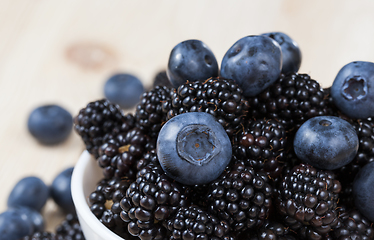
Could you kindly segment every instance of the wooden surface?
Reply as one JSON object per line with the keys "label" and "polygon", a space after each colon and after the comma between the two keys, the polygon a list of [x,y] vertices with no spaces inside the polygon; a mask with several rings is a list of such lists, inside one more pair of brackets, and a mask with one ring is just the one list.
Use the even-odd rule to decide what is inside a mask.
{"label": "wooden surface", "polygon": [[[5,210],[7,197],[12,188],[22,177],[34,175],[40,177],[49,185],[60,171],[75,164],[84,147],[79,137],[73,132],[65,143],[53,147],[40,145],[28,133],[26,123],[29,114],[35,107],[49,103],[60,104],[74,115],[89,102],[103,97],[103,84],[110,75],[116,72],[128,72],[136,75],[143,80],[146,86],[150,86],[154,75],[166,66],[170,50],[181,41],[189,39],[200,39],[210,47],[220,62],[227,49],[236,41],[242,37],[272,31],[281,31],[286,33],[299,43],[303,56],[303,60],[300,72],[309,74],[324,87],[330,86],[336,74],[343,65],[355,60],[374,61],[374,1],[322,1],[263,0],[253,1],[203,1],[199,0],[179,1],[131,1],[119,0],[103,1],[87,0],[83,1],[73,0],[56,1],[50,0],[0,0],[0,147],[2,155],[0,159],[0,211]],[[43,211],[46,221],[48,230],[53,230],[62,215],[50,200]]]}

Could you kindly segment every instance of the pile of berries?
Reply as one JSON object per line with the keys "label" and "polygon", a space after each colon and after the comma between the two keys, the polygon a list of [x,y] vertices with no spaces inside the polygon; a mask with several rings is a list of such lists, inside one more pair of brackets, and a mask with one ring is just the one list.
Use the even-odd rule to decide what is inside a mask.
{"label": "pile of berries", "polygon": [[221,239],[225,240],[246,239],[374,239],[374,203],[373,176],[374,142],[374,113],[370,108],[374,106],[374,63],[354,62],[347,64],[338,74],[331,88],[323,89],[318,82],[306,74],[298,73],[301,62],[301,54],[298,45],[284,33],[274,32],[241,38],[226,53],[219,68],[212,51],[201,41],[190,40],[180,43],[172,50],[166,73],[157,76],[158,85],[143,94],[134,114],[121,112],[120,107],[104,99],[89,103],[74,119],[74,129],[82,138],[87,148],[103,171],[103,177],[89,197],[89,203],[91,210],[100,222],[123,238],[148,240],[153,239]]}

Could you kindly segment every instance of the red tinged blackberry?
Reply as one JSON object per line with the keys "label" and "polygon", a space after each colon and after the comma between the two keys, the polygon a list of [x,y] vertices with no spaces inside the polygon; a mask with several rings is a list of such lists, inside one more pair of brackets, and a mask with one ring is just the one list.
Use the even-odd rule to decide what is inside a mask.
{"label": "red tinged blackberry", "polygon": [[256,171],[250,166],[245,166],[243,162],[237,161],[230,169],[225,172],[216,180],[211,183],[209,188],[207,197],[209,210],[220,219],[228,222],[232,231],[238,233],[248,229],[253,229],[262,225],[265,219],[268,217],[270,208],[272,205],[272,199],[273,190],[269,183],[269,180],[265,173]]}
{"label": "red tinged blackberry", "polygon": [[168,220],[167,225],[168,229],[171,233],[170,240],[180,240],[191,239],[189,240],[207,239],[218,240],[229,239],[229,234],[230,230],[228,222],[221,220],[212,214],[197,206],[193,205],[187,207],[183,207],[179,208],[175,216]]}
{"label": "red tinged blackberry", "polygon": [[[334,175],[331,171],[318,170],[311,166],[306,164],[301,164],[294,167],[292,171],[287,175],[283,177],[282,181],[278,187],[276,203],[276,208],[285,225],[294,231],[303,231],[306,235],[311,236],[314,234],[324,236],[330,232],[334,226],[338,225],[338,215],[336,210],[338,199],[338,195],[341,189],[340,181],[336,180]],[[307,229],[303,229],[304,226],[308,226]]]}
{"label": "red tinged blackberry", "polygon": [[167,87],[157,86],[155,88],[142,94],[139,104],[136,107],[135,120],[136,118],[136,126],[143,130],[143,132],[152,137],[157,137],[158,133],[160,130],[163,123],[166,122],[166,114],[163,113],[162,106],[164,102],[170,100],[171,96],[171,89]]}
{"label": "red tinged blackberry", "polygon": [[267,118],[276,119],[282,123],[287,130],[297,130],[300,125],[308,119],[317,116],[326,115],[328,111],[323,89],[318,82],[306,74],[291,73],[282,76],[270,86],[255,97],[248,98],[248,101],[250,108],[248,115],[259,118],[266,116]]}
{"label": "red tinged blackberry", "polygon": [[134,117],[130,114],[124,115],[118,105],[111,104],[107,99],[103,99],[97,101],[91,102],[84,108],[80,110],[78,114],[74,119],[74,129],[82,139],[84,142],[87,150],[96,158],[98,157],[98,149],[103,143],[103,139],[106,135],[118,132],[122,129],[130,129],[134,127]]}
{"label": "red tinged blackberry", "polygon": [[136,181],[132,182],[126,192],[126,194],[120,202],[120,206],[122,210],[120,214],[122,220],[128,224],[128,230],[131,235],[136,236],[143,240],[147,239],[163,239],[167,237],[166,221],[173,216],[180,207],[187,206],[187,199],[183,192],[182,187],[176,182],[167,177],[160,166],[150,164],[138,172]]}
{"label": "red tinged blackberry", "polygon": [[220,77],[216,78],[212,78],[205,80],[201,80],[193,82],[188,82],[179,86],[177,90],[172,94],[171,99],[163,104],[163,109],[167,114],[167,118],[168,120],[177,115],[188,112],[206,112],[212,114],[216,119],[225,129],[229,136],[231,136],[240,129],[240,124],[247,112],[248,103],[242,95],[242,89],[237,86],[237,84],[232,81]]}
{"label": "red tinged blackberry", "polygon": [[278,177],[281,173],[286,157],[288,150],[289,150],[286,131],[282,124],[276,120],[272,119],[265,119],[250,121],[243,124],[243,128],[239,133],[235,135],[233,146],[234,150],[233,151],[237,158],[244,160],[246,165],[251,166],[257,170],[262,170],[272,178]]}

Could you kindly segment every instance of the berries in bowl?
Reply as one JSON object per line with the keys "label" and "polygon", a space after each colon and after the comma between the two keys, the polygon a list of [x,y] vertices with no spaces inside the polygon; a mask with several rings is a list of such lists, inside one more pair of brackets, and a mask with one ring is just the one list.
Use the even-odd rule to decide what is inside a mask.
{"label": "berries in bowl", "polygon": [[[74,190],[81,201],[77,200],[76,207],[81,220],[83,231],[89,231],[87,235],[94,233],[101,239],[154,239],[221,239],[225,240],[266,238],[307,239],[331,239],[360,237],[364,239],[373,239],[374,233],[369,218],[356,207],[352,193],[353,181],[359,169],[373,160],[374,122],[370,119],[354,119],[341,112],[330,89],[323,89],[318,82],[308,75],[288,70],[282,71],[282,49],[275,40],[279,39],[272,34],[243,38],[231,47],[222,62],[221,76],[212,75],[203,80],[189,75],[189,70],[183,72],[183,76],[169,85],[157,86],[143,93],[134,113],[125,113],[116,105],[105,99],[94,101],[81,110],[74,120],[74,128],[86,145],[87,150],[85,164],[78,163],[76,168],[93,180],[87,189],[81,178]],[[184,47],[178,54],[178,58],[195,59],[194,64],[207,64],[194,58],[193,48]],[[250,71],[265,73],[260,79]],[[334,156],[322,153],[333,148]],[[354,226],[349,222],[352,218],[361,225]],[[287,39],[295,49],[298,45],[291,39]],[[201,70],[207,66],[195,66]],[[253,90],[247,86],[256,86]]]}

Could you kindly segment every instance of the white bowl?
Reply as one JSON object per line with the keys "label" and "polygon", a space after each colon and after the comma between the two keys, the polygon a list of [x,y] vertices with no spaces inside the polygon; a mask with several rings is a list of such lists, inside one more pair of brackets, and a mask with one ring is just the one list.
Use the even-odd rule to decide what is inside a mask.
{"label": "white bowl", "polygon": [[77,163],[74,168],[72,176],[71,185],[72,196],[80,224],[84,235],[87,240],[124,240],[106,227],[96,218],[89,208],[88,202],[88,198],[91,193],[95,190],[97,184],[103,177],[102,171],[95,161],[87,151],[84,151],[81,155]]}

